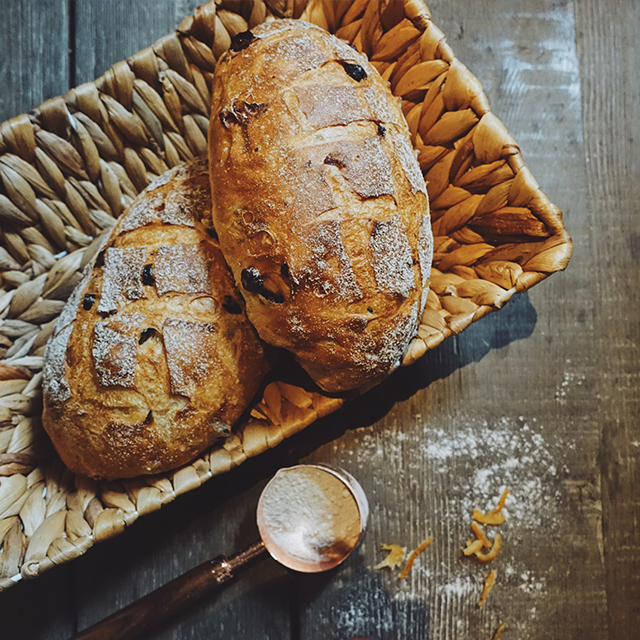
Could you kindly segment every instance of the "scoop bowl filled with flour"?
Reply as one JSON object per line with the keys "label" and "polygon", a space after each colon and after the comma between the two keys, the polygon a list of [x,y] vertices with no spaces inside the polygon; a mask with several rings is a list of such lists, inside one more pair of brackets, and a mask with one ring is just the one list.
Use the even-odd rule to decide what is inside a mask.
{"label": "scoop bowl filled with flour", "polygon": [[363,490],[354,478],[344,470],[322,465],[299,465],[278,471],[263,491],[257,508],[257,520],[261,538],[272,557],[289,568],[304,572],[316,572],[330,569],[340,564],[353,551],[364,534],[368,513],[368,504]]}

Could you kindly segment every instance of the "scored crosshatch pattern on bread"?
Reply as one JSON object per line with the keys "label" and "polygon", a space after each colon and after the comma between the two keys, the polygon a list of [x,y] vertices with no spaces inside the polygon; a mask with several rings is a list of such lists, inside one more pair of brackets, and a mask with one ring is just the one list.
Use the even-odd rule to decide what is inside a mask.
{"label": "scored crosshatch pattern on bread", "polygon": [[111,479],[161,473],[188,463],[216,442],[224,440],[256,394],[271,366],[264,347],[248,319],[210,222],[211,194],[206,157],[180,165],[152,181],[119,220],[101,247],[56,322],[44,355],[42,424],[64,463],[73,471],[95,478]]}
{"label": "scored crosshatch pattern on bread", "polygon": [[289,351],[322,390],[332,393],[372,387],[399,365],[416,330],[427,298],[422,294],[428,283],[432,259],[432,242],[426,187],[398,101],[366,57],[325,30],[300,20],[278,20],[254,27],[252,39],[233,46],[217,63],[212,90],[212,114],[209,131],[209,170],[212,190],[213,220],[223,253],[246,302],[247,315],[263,341]]}
{"label": "scored crosshatch pattern on bread", "polygon": [[277,380],[268,385],[248,420],[222,446],[215,446],[193,462],[173,472],[114,483],[94,481],[69,472],[56,457],[40,423],[43,352],[57,318],[104,234],[151,180],[184,161],[206,153],[211,79],[217,58],[230,46],[232,37],[270,18],[304,18],[338,35],[366,54],[400,99],[430,196],[435,249],[430,291],[418,333],[405,358],[406,365],[493,310],[499,309],[514,293],[524,291],[567,265],[572,249],[559,209],[550,203],[523,162],[517,144],[490,109],[478,80],[458,61],[421,0],[398,2],[351,0],[242,2],[222,0],[203,5],[173,33],[109,70],[101,78],[44,103],[30,115],[22,115],[0,125],[0,539],[0,590],[86,552],[93,544],[117,534],[136,519],[273,446],[341,406],[342,402]]}

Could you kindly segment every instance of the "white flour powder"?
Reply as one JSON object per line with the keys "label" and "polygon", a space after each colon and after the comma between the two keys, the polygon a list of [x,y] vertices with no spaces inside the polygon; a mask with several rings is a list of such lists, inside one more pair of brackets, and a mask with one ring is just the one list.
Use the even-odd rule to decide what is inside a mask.
{"label": "white flour powder", "polygon": [[264,522],[272,539],[281,549],[305,562],[313,563],[320,562],[337,554],[344,555],[357,544],[360,532],[360,513],[355,499],[343,482],[330,473],[320,469],[305,467],[295,467],[279,471],[266,489],[261,499]]}

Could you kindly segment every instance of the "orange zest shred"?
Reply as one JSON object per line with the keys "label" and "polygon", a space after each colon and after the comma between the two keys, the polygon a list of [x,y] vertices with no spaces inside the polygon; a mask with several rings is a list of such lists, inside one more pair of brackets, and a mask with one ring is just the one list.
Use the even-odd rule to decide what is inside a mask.
{"label": "orange zest shred", "polygon": [[497,629],[493,636],[492,635],[492,640],[499,640],[502,636],[504,629],[505,631],[506,624],[502,623]]}
{"label": "orange zest shred", "polygon": [[482,547],[490,548],[492,545],[491,541],[487,538],[484,532],[480,526],[475,522],[471,522],[471,528],[478,540],[482,541]]}
{"label": "orange zest shred", "polygon": [[257,407],[252,408],[250,415],[255,418],[261,420],[267,420],[267,417],[260,411],[258,407],[259,405],[255,406]]}
{"label": "orange zest shred", "polygon": [[481,594],[480,598],[477,604],[479,608],[484,605],[486,601],[488,596],[492,589],[495,583],[496,577],[496,572],[493,568],[485,579],[483,588]]}
{"label": "orange zest shred", "polygon": [[405,566],[399,576],[399,578],[404,579],[407,577],[418,555],[424,551],[433,541],[433,537],[431,537],[421,543],[417,548],[412,551],[407,560]]}
{"label": "orange zest shred", "polygon": [[510,489],[506,489],[501,496],[497,506],[486,514],[475,508],[472,513],[472,519],[482,524],[494,526],[502,524],[505,520],[505,516],[501,512],[505,506],[507,497],[510,493]]}
{"label": "orange zest shred", "polygon": [[502,524],[505,520],[505,516],[503,514],[491,512],[487,514],[485,514],[478,510],[474,509],[472,514],[472,518],[476,521],[482,524],[489,525],[493,526]]}
{"label": "orange zest shred", "polygon": [[482,540],[478,539],[474,541],[468,541],[467,548],[463,549],[463,553],[466,557],[477,553],[481,551],[484,545]]}
{"label": "orange zest shred", "polygon": [[389,551],[389,552],[385,559],[373,568],[375,569],[379,569],[386,567],[394,569],[402,563],[406,554],[406,549],[395,544],[382,544],[382,549]]}
{"label": "orange zest shred", "polygon": [[502,543],[502,537],[500,533],[497,533],[493,544],[489,551],[486,553],[476,552],[475,554],[477,558],[480,562],[487,563],[495,559],[499,553],[501,549]]}
{"label": "orange zest shred", "polygon": [[501,512],[505,505],[507,497],[510,493],[510,489],[507,488],[503,493],[500,498],[497,507],[489,512],[492,514],[498,514]]}

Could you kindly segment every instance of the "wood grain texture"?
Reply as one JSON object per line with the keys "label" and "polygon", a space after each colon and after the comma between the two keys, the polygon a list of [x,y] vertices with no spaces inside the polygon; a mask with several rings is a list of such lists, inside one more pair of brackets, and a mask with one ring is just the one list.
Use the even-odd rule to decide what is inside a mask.
{"label": "wood grain texture", "polygon": [[[45,3],[28,0],[0,0],[0,23],[2,31],[0,38],[0,122],[30,111],[46,100],[65,92],[70,86],[69,59],[69,0],[50,0]],[[0,637],[65,639],[75,629],[74,574],[70,568],[63,567],[37,584],[17,585],[14,593],[8,593],[0,601]],[[38,603],[43,607],[40,615],[33,615],[33,607],[30,603]]]}
{"label": "wood grain texture", "polygon": [[31,0],[0,0],[0,23],[3,27],[0,44],[0,122],[29,111],[48,99],[59,95],[69,89],[69,0],[52,0],[48,2],[35,2]]}
{"label": "wood grain texture", "polygon": [[75,71],[77,84],[94,80],[99,77],[114,64],[153,44],[160,38],[174,30],[183,18],[191,14],[202,2],[197,0],[136,0],[132,3],[121,0],[107,0],[100,2],[79,0],[76,9],[76,27],[74,44],[76,65]]}
{"label": "wood grain texture", "polygon": [[[321,576],[296,575],[267,559],[219,594],[148,636],[155,638],[246,638],[328,640],[368,637],[378,640],[489,640],[501,621],[507,624],[503,640],[629,639],[638,637],[640,580],[638,376],[638,267],[640,248],[637,219],[639,158],[634,141],[640,122],[637,75],[640,47],[636,32],[640,19],[638,3],[595,0],[430,0],[429,7],[456,54],[481,81],[493,110],[520,144],[525,161],[549,198],[561,207],[576,248],[567,271],[514,298],[503,310],[478,322],[384,384],[271,451],[136,522],[127,532],[90,550],[85,556],[0,594],[1,637],[47,640],[63,639],[208,558],[242,548],[256,539],[255,508],[262,486],[278,468],[305,459],[342,465],[359,479],[369,498],[372,515],[364,542],[342,567]],[[172,30],[198,3],[191,0],[38,2],[0,0],[0,15],[12,25],[0,45],[14,60],[9,69],[0,57],[0,80],[11,80],[0,97],[5,119],[66,90],[71,75],[79,85]],[[492,566],[498,573],[496,585],[482,609],[476,605],[488,567],[462,557],[473,508],[489,509],[508,485],[507,521],[499,527],[505,546]],[[394,542],[412,549],[430,535],[435,541],[417,560],[406,581],[398,580],[399,570],[373,569],[384,556],[380,544]],[[51,29],[55,10],[75,17],[72,31]],[[76,63],[72,73],[63,72],[69,45]],[[21,62],[30,56],[37,64],[29,67]],[[17,51],[36,51],[16,60]],[[27,94],[33,102],[17,108]]]}
{"label": "wood grain texture", "polygon": [[635,29],[640,20],[640,6],[636,3],[618,1],[607,5],[592,0],[575,4],[578,34],[578,50],[583,88],[582,97],[589,198],[599,221],[594,227],[595,259],[603,268],[594,271],[595,326],[598,337],[596,356],[600,368],[596,387],[598,419],[602,432],[599,455],[602,466],[603,530],[610,633],[613,638],[629,639],[637,637],[640,618],[640,496],[638,486],[640,465],[639,380],[640,345],[638,319],[640,311],[637,283],[639,273],[640,241],[638,218],[640,159],[637,143],[640,113],[637,71],[640,60],[640,46]]}

